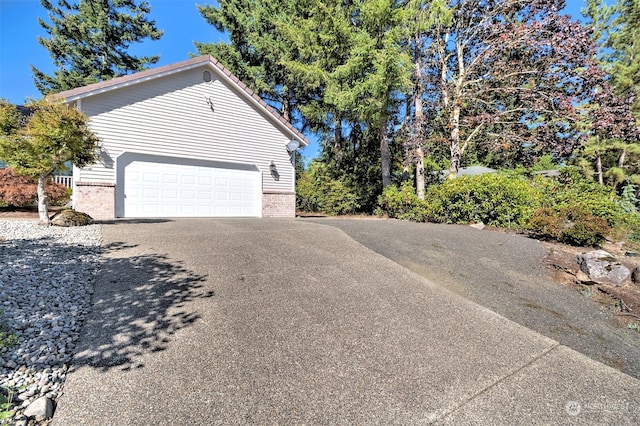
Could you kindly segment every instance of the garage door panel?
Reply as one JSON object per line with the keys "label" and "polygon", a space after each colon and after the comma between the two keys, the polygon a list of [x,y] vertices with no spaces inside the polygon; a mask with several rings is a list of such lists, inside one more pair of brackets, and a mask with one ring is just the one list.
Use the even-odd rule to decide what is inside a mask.
{"label": "garage door panel", "polygon": [[198,200],[203,201],[211,201],[212,199],[212,193],[210,192],[199,192],[198,195]]}
{"label": "garage door panel", "polygon": [[212,178],[209,176],[199,176],[198,179],[198,185],[202,185],[211,186],[212,184]]}
{"label": "garage door panel", "polygon": [[179,175],[174,173],[167,173],[163,175],[163,183],[167,185],[175,184],[179,183]]}
{"label": "garage door panel", "polygon": [[196,198],[196,194],[194,191],[188,190],[182,190],[181,193],[181,201],[184,201],[186,202],[197,199]]}
{"label": "garage door panel", "polygon": [[146,183],[156,183],[160,181],[160,177],[158,173],[149,172],[145,172],[144,174],[143,172],[143,181]]}
{"label": "garage door panel", "polygon": [[133,161],[124,166],[124,217],[183,217],[240,216],[255,217],[260,216],[261,206],[261,172],[254,170],[245,170],[153,162]]}

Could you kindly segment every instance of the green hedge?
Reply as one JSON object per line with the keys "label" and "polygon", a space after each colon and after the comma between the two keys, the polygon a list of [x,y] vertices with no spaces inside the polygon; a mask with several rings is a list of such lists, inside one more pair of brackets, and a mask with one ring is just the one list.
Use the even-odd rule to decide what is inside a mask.
{"label": "green hedge", "polygon": [[429,207],[428,215],[433,222],[452,223],[459,223],[482,222],[488,225],[509,228],[525,226],[534,211],[540,206],[542,191],[522,176],[511,176],[499,173],[491,173],[477,176],[467,176],[446,180],[442,184],[433,186],[428,189],[425,198]]}
{"label": "green hedge", "polygon": [[408,220],[458,224],[462,223],[481,222],[493,226],[511,228],[524,226],[533,213],[540,205],[541,190],[522,177],[513,177],[503,174],[485,174],[477,176],[468,176],[447,180],[440,184],[429,187],[423,200],[418,199],[412,187],[406,183],[400,188],[390,186],[386,188],[379,200],[380,208],[379,212],[395,218]]}
{"label": "green hedge", "polygon": [[379,206],[375,213],[379,215],[386,215],[392,218],[421,222],[430,221],[428,214],[428,204],[423,200],[418,199],[414,189],[410,183],[404,182],[399,188],[394,185],[388,186],[383,192],[378,201]]}
{"label": "green hedge", "polygon": [[346,182],[342,179],[335,179],[331,178],[324,165],[320,163],[313,163],[298,179],[296,183],[296,204],[298,209],[309,212],[321,212],[333,215],[346,214],[354,213],[359,207],[358,197],[356,193],[350,189]]}
{"label": "green hedge", "polygon": [[490,226],[531,230],[540,237],[549,238],[576,245],[599,245],[613,229],[615,237],[635,241],[640,239],[640,214],[628,211],[620,198],[608,188],[589,181],[576,168],[566,167],[557,179],[538,176],[527,176],[523,173],[496,173],[461,177],[430,186],[426,192],[424,201],[418,199],[412,186],[406,183],[399,187],[388,186],[380,197],[377,213],[400,219],[426,222],[458,224],[482,222]]}

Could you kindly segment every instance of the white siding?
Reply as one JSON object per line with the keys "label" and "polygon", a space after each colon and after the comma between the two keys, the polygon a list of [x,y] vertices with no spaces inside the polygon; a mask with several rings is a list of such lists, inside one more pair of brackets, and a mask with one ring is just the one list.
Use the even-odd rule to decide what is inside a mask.
{"label": "white siding", "polygon": [[[77,175],[80,180],[114,182],[117,158],[125,152],[130,152],[247,164],[254,164],[263,172],[263,190],[294,191],[294,171],[285,147],[289,138],[274,125],[271,118],[248,103],[236,88],[231,88],[216,78],[215,72],[211,68],[203,67],[147,82],[82,99],[81,108],[91,119],[91,127],[101,139],[103,148],[102,162],[84,169]],[[272,178],[269,167],[273,160],[279,174],[279,182]],[[205,69],[210,69],[213,79],[209,84],[203,81],[202,74]],[[213,102],[214,112],[208,104],[207,98]]]}

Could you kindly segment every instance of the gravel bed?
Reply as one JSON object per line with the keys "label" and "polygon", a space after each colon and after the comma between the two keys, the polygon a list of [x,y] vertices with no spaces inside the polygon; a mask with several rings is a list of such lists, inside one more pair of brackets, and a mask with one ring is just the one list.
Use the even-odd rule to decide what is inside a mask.
{"label": "gravel bed", "polygon": [[28,424],[23,412],[36,398],[45,397],[55,401],[60,394],[83,322],[90,306],[95,276],[99,267],[101,232],[100,225],[67,228],[38,226],[36,221],[0,220],[0,320],[14,330],[19,339],[18,344],[10,348],[0,349],[0,389],[5,395],[10,391],[13,395],[14,417],[1,424]]}

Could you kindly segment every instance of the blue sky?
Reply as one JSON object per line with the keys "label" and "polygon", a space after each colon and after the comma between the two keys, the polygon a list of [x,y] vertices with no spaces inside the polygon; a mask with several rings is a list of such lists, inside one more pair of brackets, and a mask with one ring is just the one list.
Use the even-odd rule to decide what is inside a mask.
{"label": "blue sky", "polygon": [[[27,98],[41,98],[40,92],[34,86],[30,64],[49,75],[55,69],[47,52],[37,41],[37,36],[47,36],[38,23],[38,17],[48,20],[47,13],[38,0],[0,0],[0,98],[5,98],[16,104],[23,104]],[[165,32],[159,41],[147,41],[132,47],[132,51],[138,55],[160,55],[159,65],[165,65],[188,59],[190,53],[197,53],[192,42],[217,42],[226,38],[212,26],[206,23],[196,8],[196,4],[215,4],[214,0],[203,0],[196,2],[192,0],[148,0],[151,6],[150,18],[156,20],[157,27]],[[580,18],[580,8],[585,6],[585,0],[568,0],[565,12]],[[303,156],[314,157],[318,148],[315,143],[303,151]]]}

